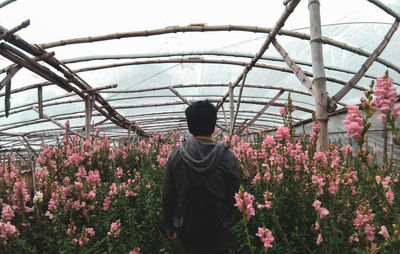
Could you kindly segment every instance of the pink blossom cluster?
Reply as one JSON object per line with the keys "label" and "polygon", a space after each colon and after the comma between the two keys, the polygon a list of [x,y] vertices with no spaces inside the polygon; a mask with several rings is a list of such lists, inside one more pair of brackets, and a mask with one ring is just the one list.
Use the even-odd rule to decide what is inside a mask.
{"label": "pink blossom cluster", "polygon": [[392,78],[388,77],[385,75],[377,79],[377,83],[375,88],[374,95],[376,96],[373,101],[376,106],[380,109],[381,113],[378,117],[385,121],[388,115],[393,110],[395,120],[400,114],[400,105],[394,105],[397,100],[399,96],[396,91],[396,90],[393,86],[393,82]]}
{"label": "pink blossom cluster", "polygon": [[248,193],[245,191],[241,190],[240,192],[235,194],[235,198],[236,202],[235,206],[238,207],[238,208],[240,212],[245,213],[247,221],[249,221],[251,217],[255,215],[255,211],[253,205],[254,196],[253,195]]}
{"label": "pink blossom cluster", "polygon": [[285,142],[285,143],[289,141],[290,137],[290,131],[288,127],[282,126],[278,128],[276,132],[276,137],[279,141],[284,142]]}
{"label": "pink blossom cluster", "polygon": [[329,211],[326,208],[322,207],[321,206],[321,202],[319,200],[315,200],[313,204],[313,206],[319,215],[321,219],[322,219],[327,216],[329,215]]}
{"label": "pink blossom cluster", "polygon": [[274,240],[274,236],[273,238],[271,230],[268,229],[264,227],[258,227],[258,231],[256,234],[256,236],[258,236],[262,242],[263,242],[266,253],[268,250],[268,249],[273,247],[272,243]]}
{"label": "pink blossom cluster", "polygon": [[18,237],[19,233],[18,229],[8,221],[6,222],[0,221],[0,235],[2,242],[3,245],[7,245],[9,239],[12,239]]}
{"label": "pink blossom cluster", "polygon": [[110,231],[107,234],[107,236],[110,238],[108,239],[113,238],[118,238],[121,230],[121,224],[119,218],[118,220],[112,223],[111,223],[110,227]]}
{"label": "pink blossom cluster", "polygon": [[[364,206],[360,205],[356,212],[356,216],[353,221],[353,225],[359,230],[358,234],[361,234],[359,233],[364,232],[366,236],[365,238],[367,242],[368,244],[368,242],[372,244],[375,238],[375,226],[370,224],[375,219],[375,213],[372,213],[372,209]],[[369,247],[367,247],[368,251]]]}
{"label": "pink blossom cluster", "polygon": [[346,124],[343,128],[347,129],[347,134],[346,132],[345,137],[354,138],[357,142],[361,139],[361,135],[364,128],[364,121],[360,114],[359,109],[359,107],[355,105],[350,105],[346,108],[348,109],[348,114],[346,120],[343,122]]}

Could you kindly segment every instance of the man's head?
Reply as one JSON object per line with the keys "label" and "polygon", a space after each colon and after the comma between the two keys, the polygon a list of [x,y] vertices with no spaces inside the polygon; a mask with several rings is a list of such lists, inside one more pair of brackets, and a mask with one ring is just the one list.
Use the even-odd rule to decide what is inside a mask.
{"label": "man's head", "polygon": [[209,136],[214,132],[216,123],[217,116],[217,112],[216,107],[207,100],[203,101],[198,101],[190,105],[185,111],[187,122],[188,127],[191,134],[195,136]]}

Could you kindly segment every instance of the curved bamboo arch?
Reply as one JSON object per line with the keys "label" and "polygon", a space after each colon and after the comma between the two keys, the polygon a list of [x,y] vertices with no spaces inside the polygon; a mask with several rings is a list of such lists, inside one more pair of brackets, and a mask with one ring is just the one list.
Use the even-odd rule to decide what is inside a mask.
{"label": "curved bamboo arch", "polygon": [[[371,79],[377,78],[364,73],[374,61],[400,74],[400,67],[384,59],[379,56],[396,30],[400,19],[398,14],[377,0],[367,0],[396,19],[379,47],[371,53],[359,48],[317,34],[311,35],[282,29],[286,20],[296,7],[300,0],[286,1],[285,9],[273,28],[229,25],[225,26],[211,26],[201,25],[177,26],[151,30],[111,34],[99,36],[79,38],[41,44],[38,46],[30,44],[21,39],[14,36],[15,32],[27,26],[30,22],[24,22],[20,25],[10,30],[0,28],[0,40],[5,40],[0,45],[0,53],[15,63],[0,70],[0,74],[7,73],[5,78],[0,82],[0,90],[5,86],[5,93],[0,93],[0,97],[4,96],[6,105],[4,114],[0,112],[0,117],[10,114],[36,109],[33,105],[24,105],[10,109],[9,101],[10,95],[31,89],[38,89],[38,93],[42,94],[42,88],[46,86],[57,85],[65,90],[74,92],[69,101],[64,98],[58,102],[54,102],[55,98],[45,101],[39,99],[39,111],[46,107],[68,103],[83,102],[88,103],[89,107],[92,100],[96,101],[92,106],[99,112],[93,114],[87,109],[76,112],[70,112],[61,116],[54,115],[45,119],[38,119],[30,121],[22,121],[18,126],[33,124],[38,124],[49,121],[59,121],[67,119],[96,117],[97,120],[103,119],[93,125],[102,125],[106,129],[114,129],[118,138],[120,128],[127,128],[143,135],[150,130],[160,130],[164,131],[172,126],[182,129],[186,128],[181,114],[176,111],[173,116],[160,116],[156,117],[143,113],[143,118],[121,114],[116,110],[121,110],[137,108],[156,108],[160,110],[169,106],[190,104],[190,100],[181,95],[175,88],[185,89],[191,87],[212,86],[231,87],[221,100],[211,98],[223,112],[219,112],[221,122],[225,119],[224,125],[227,130],[229,125],[239,126],[239,130],[245,127],[246,121],[249,128],[253,130],[257,127],[270,128],[274,127],[273,123],[280,123],[273,114],[264,111],[270,106],[280,107],[285,104],[276,102],[283,93],[296,93],[315,97],[315,90],[309,78],[314,77],[313,73],[303,71],[296,65],[312,66],[314,70],[314,64],[301,61],[292,60],[276,40],[277,35],[290,37],[311,42],[318,48],[323,43],[368,58],[359,72],[321,65],[325,69],[355,75],[350,81],[345,81],[332,77],[321,76],[323,83],[327,81],[344,86],[343,91],[353,88],[364,91],[364,87],[356,86],[358,78],[363,77]],[[154,36],[175,33],[202,32],[247,32],[265,34],[266,38],[260,50],[254,55],[239,54],[214,51],[204,52],[178,52],[167,54],[126,56],[99,56],[71,59],[60,61],[54,57],[54,53],[45,51],[45,49],[82,43],[89,43],[126,38]],[[89,86],[77,73],[131,65],[160,64],[166,63],[186,63],[225,64],[245,67],[242,72],[232,85],[226,84],[174,84],[170,86],[133,90],[100,91]],[[308,90],[307,92],[273,86],[250,84],[246,81],[247,73],[254,67],[289,73],[293,73]],[[101,96],[106,93],[137,93],[169,89],[172,93],[165,97],[181,99],[173,102],[110,106],[111,99],[107,100]],[[27,68],[45,78],[46,82],[31,85],[18,89],[11,90],[11,79],[22,67]],[[137,59],[133,61],[108,65],[100,65],[72,70],[66,65],[71,63],[96,60],[101,59]],[[243,88],[255,87],[266,89],[277,89],[275,97],[267,101],[242,95]],[[238,115],[240,103],[264,106],[261,111]],[[1,125],[0,130],[0,136],[14,137],[8,141],[13,144],[15,137],[27,137],[29,133],[18,133],[14,135],[5,131],[10,130],[11,125]],[[282,59],[262,57],[263,53],[267,50],[271,43],[282,56]],[[230,100],[231,123],[227,122],[223,103],[230,93]],[[276,61],[285,62],[289,68],[270,64],[260,63],[259,60]],[[313,114],[314,110],[297,103],[296,108],[308,115]],[[309,0],[310,14],[315,8],[319,0]],[[233,98],[233,90],[235,86],[240,86],[240,92],[238,98]],[[34,142],[39,142],[40,136],[40,131],[30,136]],[[334,96],[332,101],[340,102],[341,97],[349,91]],[[233,105],[237,103],[236,114],[232,122]],[[55,137],[42,131],[41,135],[43,143],[44,136]],[[79,126],[73,129],[78,130],[89,126],[86,120],[85,126]],[[216,56],[223,59],[208,59],[204,56]],[[245,61],[227,58],[245,58]],[[57,133],[58,129],[52,129],[48,131]],[[44,65],[51,66],[55,71],[51,70]],[[42,61],[46,64],[41,66],[38,61]],[[141,94],[141,98],[150,98]],[[242,122],[236,124],[236,118]],[[297,122],[304,121],[302,117]],[[185,96],[195,98],[187,94]],[[165,124],[158,121],[166,121]],[[145,60],[141,58],[151,58]],[[7,0],[11,2],[16,0]]]}

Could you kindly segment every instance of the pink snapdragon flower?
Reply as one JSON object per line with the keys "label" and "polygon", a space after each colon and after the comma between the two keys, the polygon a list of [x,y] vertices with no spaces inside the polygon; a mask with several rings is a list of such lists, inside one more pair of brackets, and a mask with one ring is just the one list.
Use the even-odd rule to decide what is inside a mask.
{"label": "pink snapdragon flower", "polygon": [[107,233],[108,237],[111,237],[118,238],[119,235],[121,230],[120,228],[121,226],[120,219],[118,219],[118,220],[112,223],[110,227],[110,231]]}
{"label": "pink snapdragon flower", "polygon": [[4,219],[8,221],[12,219],[15,215],[13,210],[10,205],[7,204],[3,204],[2,212],[2,216],[0,216]]}
{"label": "pink snapdragon flower", "polygon": [[256,234],[261,240],[263,242],[265,250],[268,251],[269,248],[273,247],[272,243],[274,240],[274,236],[273,238],[272,233],[269,229],[262,227],[264,228],[258,227],[258,231]]}
{"label": "pink snapdragon flower", "polygon": [[88,235],[92,237],[93,235],[94,237],[95,231],[92,229],[94,228],[86,228],[85,230]]}
{"label": "pink snapdragon flower", "polygon": [[139,247],[135,247],[132,251],[129,252],[129,254],[139,254],[140,252],[140,248]]}
{"label": "pink snapdragon flower", "polygon": [[288,127],[282,126],[278,128],[276,132],[276,137],[279,141],[283,141],[285,142],[289,141],[290,137],[290,132]]}
{"label": "pink snapdragon flower", "polygon": [[236,202],[235,206],[238,207],[239,211],[243,212],[247,215],[246,216],[247,221],[249,221],[251,217],[255,215],[255,211],[253,205],[254,196],[242,190],[240,190],[240,192],[235,194],[235,198]]}
{"label": "pink snapdragon flower", "polygon": [[345,134],[345,137],[353,138],[358,142],[361,138],[361,134],[364,128],[363,122],[363,118],[361,116],[359,111],[359,107],[355,105],[350,105],[346,108],[348,109],[348,114],[346,119],[344,122],[346,125],[343,127],[349,131]]}
{"label": "pink snapdragon flower", "polygon": [[3,242],[3,245],[6,245],[9,238],[10,239],[16,237],[18,237],[19,233],[19,232],[15,226],[10,223],[10,221],[8,221],[5,223],[1,221],[0,222],[0,237]]}
{"label": "pink snapdragon flower", "polygon": [[[393,82],[392,78],[387,77],[389,76],[384,75],[384,76],[377,79],[377,83],[375,89],[374,95],[376,96],[374,100],[373,101],[378,108],[380,109],[381,113],[378,117],[385,121],[387,116],[394,107],[394,103],[397,101],[398,97],[396,90],[393,86]],[[394,114],[399,113],[399,107],[397,106]],[[394,116],[397,118],[398,114]]]}
{"label": "pink snapdragon flower", "polygon": [[313,204],[313,206],[319,215],[321,219],[322,219],[327,216],[329,215],[329,211],[326,208],[322,207],[321,206],[321,202],[319,200],[315,200]]}
{"label": "pink snapdragon flower", "polygon": [[381,226],[381,229],[378,233],[382,235],[385,239],[385,240],[389,240],[390,238],[390,236],[388,232],[386,227],[385,226]]}
{"label": "pink snapdragon flower", "polygon": [[273,136],[268,135],[264,138],[263,142],[263,146],[267,148],[271,148],[275,147],[276,144],[275,140]]}

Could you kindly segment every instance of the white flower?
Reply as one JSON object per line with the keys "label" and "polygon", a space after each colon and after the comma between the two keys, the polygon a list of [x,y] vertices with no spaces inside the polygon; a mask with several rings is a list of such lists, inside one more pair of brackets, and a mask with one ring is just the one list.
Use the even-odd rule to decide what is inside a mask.
{"label": "white flower", "polygon": [[38,190],[35,194],[34,198],[33,199],[34,204],[36,204],[38,201],[39,203],[43,202],[43,193],[39,191]]}
{"label": "white flower", "polygon": [[50,211],[46,211],[45,216],[49,217],[50,221],[51,220],[55,217],[54,216]]}

